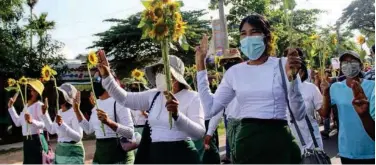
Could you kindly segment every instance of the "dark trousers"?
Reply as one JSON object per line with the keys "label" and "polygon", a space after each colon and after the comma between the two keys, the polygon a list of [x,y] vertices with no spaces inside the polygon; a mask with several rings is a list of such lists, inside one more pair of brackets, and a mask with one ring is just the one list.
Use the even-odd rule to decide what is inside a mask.
{"label": "dark trousers", "polygon": [[352,159],[341,157],[341,163],[344,164],[375,164],[375,159]]}

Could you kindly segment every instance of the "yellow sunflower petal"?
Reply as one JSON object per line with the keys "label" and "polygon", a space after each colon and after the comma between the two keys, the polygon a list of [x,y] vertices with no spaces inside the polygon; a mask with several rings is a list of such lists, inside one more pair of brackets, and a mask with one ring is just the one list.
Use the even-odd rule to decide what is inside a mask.
{"label": "yellow sunflower petal", "polygon": [[15,85],[17,83],[15,79],[9,78],[8,81],[8,86],[11,87]]}
{"label": "yellow sunflower petal", "polygon": [[18,80],[19,84],[26,85],[28,82],[27,78],[26,78],[23,76]]}
{"label": "yellow sunflower petal", "polygon": [[91,51],[88,55],[88,63],[90,67],[93,67],[97,65],[98,63],[98,58],[95,52],[93,51]]}

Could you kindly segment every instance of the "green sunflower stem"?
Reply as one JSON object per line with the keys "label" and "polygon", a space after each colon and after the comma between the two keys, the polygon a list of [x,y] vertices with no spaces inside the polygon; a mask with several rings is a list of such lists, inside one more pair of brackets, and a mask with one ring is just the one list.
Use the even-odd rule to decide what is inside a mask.
{"label": "green sunflower stem", "polygon": [[[23,104],[23,112],[26,113],[26,106],[24,97],[22,93],[22,90],[19,84],[17,84],[17,87],[20,93]],[[29,129],[28,128],[28,124],[26,125],[27,129],[28,131]],[[26,137],[28,140],[28,135]]]}
{"label": "green sunflower stem", "polygon": [[58,88],[57,84],[56,79],[53,75],[52,77],[54,80],[54,84],[56,92],[56,113],[54,114],[58,115],[59,105],[59,95]]}
{"label": "green sunflower stem", "polygon": [[[168,54],[169,50],[168,39],[165,39],[161,42],[162,56],[164,67],[164,72],[166,76],[166,79],[167,89],[169,93],[172,89],[171,78],[169,63],[170,65]],[[169,121],[170,129],[172,129],[172,114],[173,113],[169,112]],[[169,99],[169,94],[167,97],[168,101]]]}
{"label": "green sunflower stem", "polygon": [[[27,112],[27,86],[26,84],[24,88],[25,94],[25,100],[24,104],[26,107],[24,107],[24,112],[25,110],[24,114],[25,113]],[[30,132],[29,125],[27,122],[26,127],[28,133],[29,135]],[[28,136],[27,134],[27,139],[28,137]]]}
{"label": "green sunflower stem", "polygon": [[[88,64],[87,66],[88,72],[91,84],[91,86],[93,93],[95,93],[94,90],[94,88],[91,74],[90,70],[90,66]],[[95,95],[94,96],[94,100],[96,109],[99,109],[97,103],[97,99]],[[101,128],[104,135],[105,136],[106,136],[105,129],[104,130],[104,125],[105,124],[101,123]]]}

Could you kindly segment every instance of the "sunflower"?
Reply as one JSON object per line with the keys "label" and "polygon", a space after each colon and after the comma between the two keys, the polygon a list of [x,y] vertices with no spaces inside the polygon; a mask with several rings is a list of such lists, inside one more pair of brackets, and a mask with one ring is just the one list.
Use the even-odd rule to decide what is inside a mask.
{"label": "sunflower", "polygon": [[42,72],[41,72],[43,80],[45,81],[49,81],[51,76],[55,75],[57,74],[55,70],[53,70],[50,66],[46,65],[42,68]]}
{"label": "sunflower", "polygon": [[153,9],[148,9],[146,10],[145,10],[143,14],[144,18],[146,18],[146,20],[155,21],[156,19],[156,17],[154,13]]}
{"label": "sunflower", "polygon": [[171,2],[171,0],[162,0],[163,3],[166,4]]}
{"label": "sunflower", "polygon": [[180,13],[178,12],[176,12],[175,11],[174,16],[177,22],[178,21],[182,21],[182,17]]}
{"label": "sunflower", "polygon": [[8,81],[8,86],[11,87],[15,85],[17,84],[15,83],[17,83],[15,79],[9,78]]}
{"label": "sunflower", "polygon": [[194,71],[197,71],[197,67],[198,66],[194,65],[192,67]]}
{"label": "sunflower", "polygon": [[177,21],[175,25],[174,31],[173,40],[176,41],[178,40],[180,36],[184,35],[186,27],[186,22],[181,21]]}
{"label": "sunflower", "polygon": [[178,8],[178,4],[175,2],[169,2],[167,5],[167,7],[171,13],[175,13]]}
{"label": "sunflower", "polygon": [[144,72],[141,71],[137,69],[134,69],[131,74],[131,76],[135,79],[139,81],[144,77]]}
{"label": "sunflower", "polygon": [[93,51],[91,51],[88,55],[88,63],[89,67],[93,67],[97,65],[98,61],[98,58],[95,52]]}
{"label": "sunflower", "polygon": [[155,38],[160,41],[168,35],[169,30],[167,25],[164,21],[163,19],[159,19],[157,23],[154,25],[153,29],[149,32],[150,38],[154,39]]}
{"label": "sunflower", "polygon": [[221,59],[221,57],[217,56],[215,56],[214,62],[216,63],[214,64],[219,64],[219,63]]}
{"label": "sunflower", "polygon": [[26,78],[23,76],[18,80],[19,84],[26,85],[28,82],[27,78]]}
{"label": "sunflower", "polygon": [[163,17],[163,10],[162,6],[158,5],[160,6],[156,6],[154,9],[154,15],[159,18]]}
{"label": "sunflower", "polygon": [[363,45],[365,42],[365,37],[361,35],[357,37],[357,43],[361,45]]}

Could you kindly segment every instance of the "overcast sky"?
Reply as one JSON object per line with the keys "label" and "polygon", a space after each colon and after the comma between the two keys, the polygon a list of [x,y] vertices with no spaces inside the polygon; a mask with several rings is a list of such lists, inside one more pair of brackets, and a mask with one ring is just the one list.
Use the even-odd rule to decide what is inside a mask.
{"label": "overcast sky", "polygon": [[[110,18],[125,18],[135,13],[143,10],[144,8],[139,0],[40,0],[33,11],[37,14],[44,12],[48,12],[48,20],[54,20],[56,23],[56,28],[50,32],[53,38],[63,42],[65,45],[63,52],[66,58],[71,59],[78,55],[80,53],[86,53],[90,50],[85,49],[89,46],[97,39],[93,34],[107,30],[113,24],[101,22],[105,19]],[[298,9],[310,9],[315,8],[327,11],[320,16],[318,24],[324,26],[328,24],[334,24],[337,19],[341,16],[342,10],[350,4],[352,0],[296,0]],[[185,5],[181,10],[189,10],[208,9],[208,4],[210,0],[184,0]],[[209,14],[203,17],[210,18],[212,15],[214,19],[218,17],[218,11],[210,11]],[[228,8],[226,8],[226,13],[228,12]]]}

